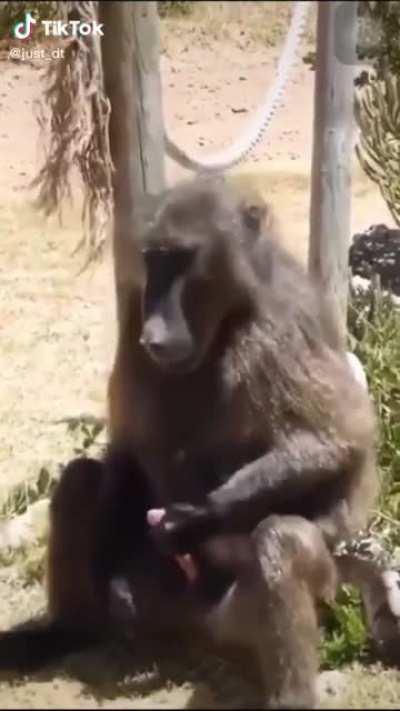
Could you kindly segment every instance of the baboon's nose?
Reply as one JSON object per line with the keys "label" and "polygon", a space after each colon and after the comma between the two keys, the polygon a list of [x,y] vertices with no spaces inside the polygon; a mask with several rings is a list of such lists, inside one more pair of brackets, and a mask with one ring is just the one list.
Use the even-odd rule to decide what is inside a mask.
{"label": "baboon's nose", "polygon": [[140,342],[152,358],[155,361],[166,364],[175,364],[185,360],[191,356],[191,349],[190,344],[186,343],[183,339],[171,337],[163,337],[155,334],[149,335],[145,334],[141,337]]}
{"label": "baboon's nose", "polygon": [[161,355],[165,351],[168,346],[168,339],[162,334],[154,331],[150,330],[145,330],[140,339],[140,344],[150,352],[155,354],[159,353]]}
{"label": "baboon's nose", "polygon": [[173,340],[169,341],[158,341],[151,343],[148,347],[151,354],[155,359],[168,363],[177,363],[186,360],[191,354],[191,348],[189,348],[187,344],[178,340]]}
{"label": "baboon's nose", "polygon": [[151,340],[147,342],[146,346],[149,352],[155,357],[162,358],[167,356],[170,349],[167,342],[160,340]]}

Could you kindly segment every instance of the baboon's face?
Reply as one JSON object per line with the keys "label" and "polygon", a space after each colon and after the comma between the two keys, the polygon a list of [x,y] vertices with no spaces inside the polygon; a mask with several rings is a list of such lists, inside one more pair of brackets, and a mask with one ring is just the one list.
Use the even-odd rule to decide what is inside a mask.
{"label": "baboon's face", "polygon": [[218,325],[224,314],[217,283],[212,276],[211,259],[199,245],[188,247],[173,245],[164,247],[150,247],[144,251],[146,282],[142,302],[142,326],[141,342],[151,359],[162,369],[185,372],[196,368],[204,358],[218,329]]}
{"label": "baboon's face", "polygon": [[207,190],[192,190],[189,195],[184,192],[175,197],[172,190],[169,203],[163,208],[141,244],[145,267],[145,281],[142,297],[142,331],[140,341],[149,356],[156,365],[167,371],[184,373],[196,369],[205,359],[227,317],[237,306],[243,294],[242,274],[248,246],[246,228],[239,207],[234,203],[220,204],[220,198],[207,186]]}

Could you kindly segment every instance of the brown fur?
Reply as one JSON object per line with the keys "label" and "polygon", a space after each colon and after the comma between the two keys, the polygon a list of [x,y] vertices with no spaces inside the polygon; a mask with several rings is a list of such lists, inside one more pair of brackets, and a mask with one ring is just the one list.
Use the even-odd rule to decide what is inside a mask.
{"label": "brown fur", "polygon": [[[196,488],[190,473],[190,462],[210,452],[228,449],[237,470],[250,448],[270,450],[277,443],[283,443],[287,458],[300,470],[307,455],[307,444],[286,437],[299,423],[303,429],[317,434],[347,478],[345,497],[333,494],[329,510],[313,517],[330,545],[364,527],[377,490],[375,466],[375,416],[368,396],[354,380],[335,334],[329,306],[305,276],[300,266],[280,248],[276,236],[265,231],[254,251],[252,265],[240,262],[241,275],[234,286],[222,271],[213,275],[213,281],[218,285],[220,302],[225,300],[224,290],[240,289],[243,280],[257,306],[249,318],[239,311],[225,326],[227,331],[220,335],[222,355],[217,351],[209,367],[182,378],[166,378],[155,370],[138,345],[141,325],[140,292],[132,291],[130,318],[121,334],[109,390],[111,439],[128,442],[140,454],[151,477],[160,504],[164,506],[175,500],[190,500]],[[266,533],[256,558],[262,561],[263,575],[255,574],[254,587],[243,596],[235,594],[239,611],[234,624],[230,613],[227,636],[234,635],[240,618],[248,628],[258,599],[269,621],[256,620],[247,644],[258,649],[259,660],[266,670],[264,678],[268,692],[276,695],[276,703],[305,704],[313,702],[312,688],[317,666],[315,641],[317,632],[314,600],[334,595],[335,571],[333,561],[318,539],[317,529],[308,524],[308,534],[297,539],[300,530],[292,521],[282,553],[276,552]],[[181,240],[180,225],[191,228],[203,220],[204,239],[215,238],[214,202],[227,200],[223,187],[221,199],[217,188],[196,206],[198,185],[172,192],[172,205],[179,215],[170,217],[168,196],[157,217],[160,234],[175,232]],[[276,609],[268,601],[271,570],[263,546],[270,546],[278,566],[282,556],[288,556],[287,568],[278,587]],[[273,648],[278,655],[283,635],[287,641],[280,652],[289,659],[274,681]],[[200,300],[206,320],[217,296]],[[319,549],[312,575],[305,562],[308,554]],[[276,639],[270,640],[268,626],[277,618]],[[296,666],[302,679],[290,686],[290,676]],[[176,207],[184,199],[185,209],[180,215]],[[303,501],[298,502],[298,514],[303,512]],[[316,578],[319,582],[318,590],[311,584]],[[212,557],[212,544],[207,548]],[[267,651],[261,652],[262,641]]]}

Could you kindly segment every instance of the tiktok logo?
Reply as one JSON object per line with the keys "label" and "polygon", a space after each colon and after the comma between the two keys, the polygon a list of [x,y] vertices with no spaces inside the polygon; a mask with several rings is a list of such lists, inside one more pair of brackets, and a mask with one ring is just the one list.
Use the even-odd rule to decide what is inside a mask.
{"label": "tiktok logo", "polygon": [[[59,20],[42,20],[40,24],[43,26],[45,35],[55,37],[72,37],[92,35],[104,36],[103,24],[96,21],[88,22],[82,22],[79,20],[72,20],[68,22],[64,22]],[[26,12],[24,21],[15,24],[13,30],[13,34],[16,39],[26,39],[30,36],[32,25],[38,24],[30,12]]]}
{"label": "tiktok logo", "polygon": [[25,18],[23,22],[16,23],[13,30],[14,37],[18,39],[25,39],[29,37],[31,33],[31,26],[37,23],[37,22],[29,12],[25,13]]}

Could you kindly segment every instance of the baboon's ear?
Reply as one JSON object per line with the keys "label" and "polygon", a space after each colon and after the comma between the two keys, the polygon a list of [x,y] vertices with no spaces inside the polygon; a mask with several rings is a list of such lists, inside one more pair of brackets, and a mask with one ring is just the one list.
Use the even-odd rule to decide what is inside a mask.
{"label": "baboon's ear", "polygon": [[266,220],[268,215],[268,206],[265,204],[259,204],[244,202],[241,207],[242,217],[244,225],[257,237],[260,232],[263,224]]}

